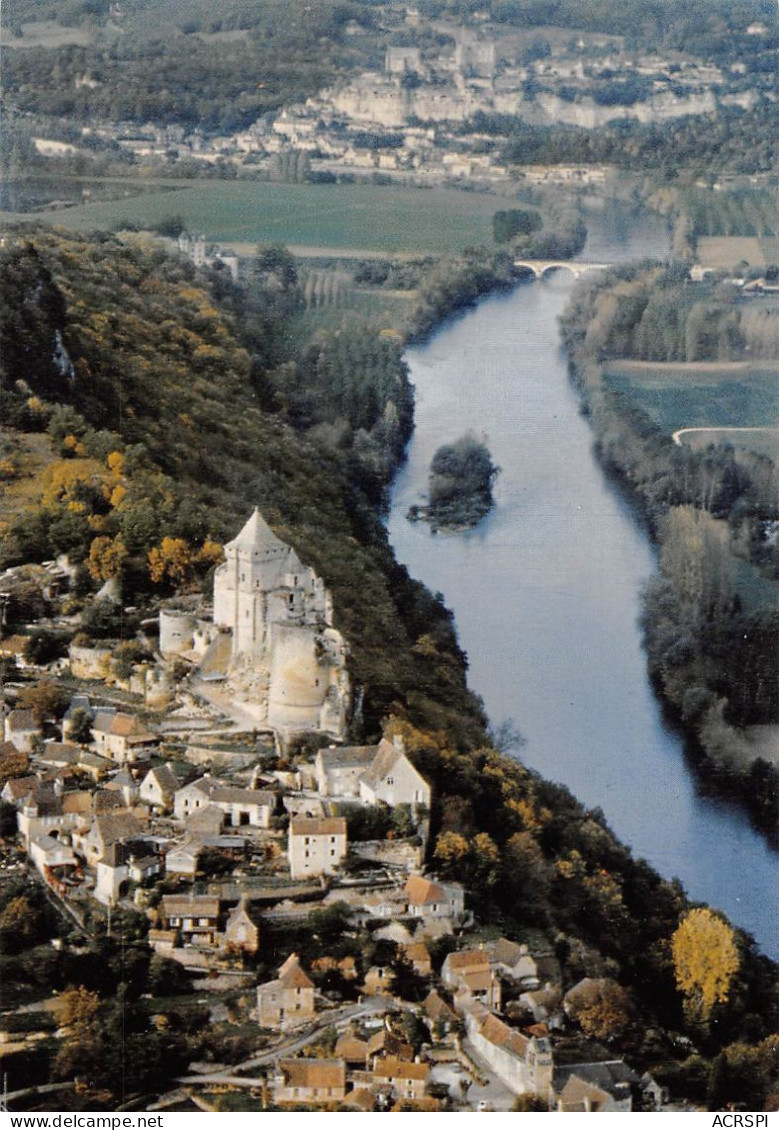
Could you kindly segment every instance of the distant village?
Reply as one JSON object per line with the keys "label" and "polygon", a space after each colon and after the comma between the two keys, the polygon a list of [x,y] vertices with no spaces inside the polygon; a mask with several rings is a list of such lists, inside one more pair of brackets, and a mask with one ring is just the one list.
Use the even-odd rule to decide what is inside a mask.
{"label": "distant village", "polygon": [[[532,1095],[549,1110],[606,1112],[662,1108],[668,1097],[654,1079],[579,1037],[574,1057],[561,1051],[578,1001],[598,993],[598,981],[587,977],[564,994],[557,960],[548,942],[532,945],[480,929],[461,883],[443,880],[425,868],[432,790],[392,733],[373,745],[345,746],[351,702],[347,643],[334,626],[331,597],[318,577],[276,536],[256,509],[225,551],[215,575],[212,602],[198,595],[162,607],[157,622],[143,622],[143,642],[155,660],[118,668],[112,640],[72,643],[68,660],[35,665],[25,652],[31,636],[7,631],[7,613],[21,587],[37,584],[51,625],[69,589],[68,561],[10,569],[0,577],[1,655],[7,675],[3,693],[2,800],[15,810],[18,837],[3,840],[1,869],[7,879],[23,871],[35,875],[63,915],[83,931],[110,930],[122,910],[147,916],[149,947],[194,974],[205,998],[226,986],[247,990],[245,1020],[270,1040],[251,1077],[241,1078],[212,1064],[193,1065],[179,1087],[196,1097],[204,1085],[259,1088],[272,1103],[366,1110],[509,1110],[522,1095]],[[351,929],[367,930],[386,960],[367,962],[344,946],[306,966],[292,948],[271,980],[258,980],[251,967],[269,932],[306,924],[316,910],[338,912]],[[67,688],[71,697],[60,724],[43,711],[16,705],[23,675]],[[335,1032],[331,1054],[306,1055],[326,1033]],[[408,1018],[422,1028],[422,1040],[408,1040]],[[109,583],[101,599],[118,600]]]}
{"label": "distant village", "polygon": [[[545,40],[523,51],[495,34],[486,20],[480,25],[452,32],[453,46],[389,46],[382,68],[339,83],[307,101],[264,116],[246,130],[229,136],[208,136],[200,130],[120,122],[85,128],[85,134],[117,146],[147,164],[191,161],[199,165],[232,167],[232,172],[284,180],[324,180],[374,176],[424,185],[467,182],[471,188],[489,189],[512,183],[491,135],[463,128],[478,114],[520,116],[530,125],[568,124],[590,129],[630,117],[646,123],[715,112],[721,105],[752,109],[760,98],[740,62],[727,71],[684,55],[625,52],[614,37],[589,35],[552,48]],[[609,171],[604,166],[522,166],[519,184],[602,184]],[[443,30],[425,21],[413,5],[406,10],[406,35]],[[74,146],[38,137],[36,144],[44,155],[60,155]],[[624,99],[599,98],[598,87],[633,89]],[[369,32],[354,19],[346,27],[346,36],[358,39]],[[768,34],[766,26],[755,22],[745,30],[756,37]],[[99,85],[91,75],[82,75],[77,83]]]}

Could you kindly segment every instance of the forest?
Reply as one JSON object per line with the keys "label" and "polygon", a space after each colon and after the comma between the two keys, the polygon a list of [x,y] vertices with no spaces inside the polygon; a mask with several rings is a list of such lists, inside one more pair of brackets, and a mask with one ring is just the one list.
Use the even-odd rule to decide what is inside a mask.
{"label": "forest", "polygon": [[[735,361],[754,345],[758,356],[776,358],[776,308],[756,320],[748,303],[738,304],[733,287],[685,285],[682,266],[620,266],[578,290],[563,319],[563,332],[576,380],[595,431],[600,455],[641,505],[660,548],[659,573],[644,595],[643,623],[650,671],[667,703],[689,735],[700,776],[711,788],[740,797],[768,836],[776,835],[778,774],[764,757],[750,755],[747,737],[753,727],[779,724],[776,693],[779,671],[777,650],[779,557],[772,532],[779,517],[779,483],[775,461],[745,444],[722,443],[697,450],[675,443],[652,408],[664,393],[656,388],[651,395],[609,375],[627,360]],[[720,387],[705,387],[695,367],[679,370],[680,390],[674,411],[710,411],[714,423],[724,389],[728,411],[759,408],[761,403],[740,390],[738,372],[720,371]],[[775,375],[765,417],[729,418],[727,424],[772,424],[775,419]],[[763,335],[764,316],[771,328]]]}

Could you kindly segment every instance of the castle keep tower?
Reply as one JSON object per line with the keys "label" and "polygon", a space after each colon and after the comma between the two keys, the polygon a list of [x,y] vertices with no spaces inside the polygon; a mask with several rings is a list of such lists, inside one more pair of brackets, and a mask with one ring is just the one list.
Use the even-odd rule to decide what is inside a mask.
{"label": "castle keep tower", "polygon": [[232,638],[228,680],[238,700],[263,722],[280,731],[320,730],[341,738],[345,729],[349,687],[346,669],[346,643],[332,624],[332,603],[326,588],[311,568],[302,564],[294,550],[275,536],[256,508],[238,536],[224,547],[225,561],[216,571],[214,585],[214,626],[230,631]]}
{"label": "castle keep tower", "polygon": [[216,570],[214,586],[214,624],[233,630],[233,656],[245,655],[264,660],[269,656],[274,625],[311,626],[330,624],[331,616],[330,601],[323,584],[310,568],[303,566],[293,549],[277,538],[255,507],[253,514],[235,539],[224,546],[225,562]]}

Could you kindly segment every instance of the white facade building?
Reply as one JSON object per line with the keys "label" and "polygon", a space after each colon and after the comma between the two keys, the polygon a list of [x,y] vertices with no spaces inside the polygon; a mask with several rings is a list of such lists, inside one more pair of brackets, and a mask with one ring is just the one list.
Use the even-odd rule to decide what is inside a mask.
{"label": "white facade building", "polygon": [[295,818],[290,821],[288,844],[288,854],[291,876],[294,880],[333,873],[347,854],[347,833],[346,820],[342,817],[316,819],[304,818]]}

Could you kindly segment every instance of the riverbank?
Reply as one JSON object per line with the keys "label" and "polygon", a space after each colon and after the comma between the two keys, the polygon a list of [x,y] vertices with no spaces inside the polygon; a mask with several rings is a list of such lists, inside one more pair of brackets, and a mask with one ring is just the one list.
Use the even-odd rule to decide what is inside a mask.
{"label": "riverbank", "polygon": [[[671,302],[683,320],[685,302],[675,295],[681,281],[674,267],[614,272],[578,294],[563,317],[563,338],[569,355],[573,379],[594,432],[599,457],[639,507],[659,552],[659,571],[643,592],[641,618],[650,678],[672,718],[688,740],[688,758],[703,791],[743,805],[755,825],[775,846],[779,813],[779,778],[774,754],[765,755],[778,742],[776,637],[779,626],[779,586],[772,580],[773,550],[763,533],[778,517],[773,499],[775,471],[763,448],[751,451],[748,439],[767,430],[759,413],[771,411],[771,379],[754,372],[756,363],[695,362],[653,365],[636,359],[631,351],[643,338],[631,327],[654,302]],[[724,426],[706,430],[740,437],[738,447],[693,448],[679,443],[679,435],[700,429],[676,425],[707,420]],[[620,298],[623,312],[618,332],[605,315]],[[706,295],[696,292],[699,312]]]}
{"label": "riverbank", "polygon": [[[394,486],[388,530],[397,558],[453,609],[460,641],[468,656],[469,683],[482,698],[494,728],[515,717],[524,738],[521,760],[548,780],[562,780],[591,809],[601,806],[618,836],[666,876],[678,875],[693,897],[719,907],[758,936],[771,953],[774,933],[764,894],[772,885],[775,861],[738,811],[696,793],[678,736],[667,726],[648,680],[637,624],[639,587],[656,567],[647,534],[591,456],[592,437],[560,356],[556,320],[570,294],[570,279],[560,275],[488,298],[463,317],[449,320],[426,342],[405,352],[416,393],[415,428],[408,455]],[[426,526],[407,522],[408,508],[424,499],[431,457],[441,442],[469,427],[485,432],[495,460],[503,469],[496,493],[496,508],[476,531],[433,538]],[[593,219],[593,235],[600,258],[641,257],[661,243],[656,224],[638,223],[627,248],[608,240]],[[621,210],[610,231],[626,231]]]}

